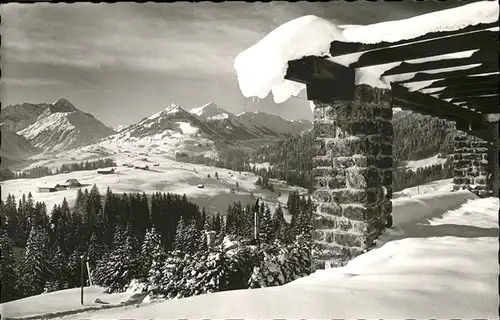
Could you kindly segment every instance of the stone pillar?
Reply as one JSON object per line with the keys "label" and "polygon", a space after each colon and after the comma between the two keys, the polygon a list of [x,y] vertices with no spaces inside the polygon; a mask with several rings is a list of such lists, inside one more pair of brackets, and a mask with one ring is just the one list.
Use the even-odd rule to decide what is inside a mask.
{"label": "stone pillar", "polygon": [[489,141],[488,150],[488,186],[492,191],[493,197],[499,197],[500,189],[500,160],[499,162],[500,154],[500,134],[499,121],[500,115],[496,113],[495,117],[485,117],[488,122],[488,130],[490,133],[491,141]]}
{"label": "stone pillar", "polygon": [[313,126],[316,138],[315,153],[313,160],[315,183],[313,194],[316,209],[313,219],[313,236],[317,249],[314,254],[315,268],[343,266],[352,258],[370,249],[385,227],[392,225],[392,148],[393,136],[391,98],[390,90],[377,89],[366,85],[356,86],[353,101],[314,101],[315,106]]}
{"label": "stone pillar", "polygon": [[454,169],[453,190],[467,189],[479,196],[484,197],[492,194],[491,188],[488,188],[488,149],[489,143],[477,137],[458,130],[454,138],[454,150],[453,161]]}

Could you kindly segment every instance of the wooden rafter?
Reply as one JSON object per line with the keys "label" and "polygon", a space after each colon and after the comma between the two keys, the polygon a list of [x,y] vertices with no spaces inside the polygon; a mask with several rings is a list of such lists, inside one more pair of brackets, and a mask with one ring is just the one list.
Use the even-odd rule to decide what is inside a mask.
{"label": "wooden rafter", "polygon": [[498,86],[486,86],[484,87],[480,87],[464,89],[449,88],[436,92],[431,93],[433,94],[437,94],[440,99],[459,98],[478,96],[496,94],[498,94],[499,90]]}
{"label": "wooden rafter", "polygon": [[494,23],[484,24],[480,24],[473,26],[469,26],[455,31],[441,32],[437,32],[429,33],[425,35],[415,38],[409,40],[405,40],[394,42],[383,42],[375,44],[345,43],[347,42],[334,41],[331,43],[330,50],[330,54],[333,56],[339,56],[354,53],[364,52],[365,51],[386,48],[390,46],[394,46],[403,45],[420,41],[442,38],[442,37],[463,34],[468,32],[472,32],[492,28],[498,26],[498,22]]}
{"label": "wooden rafter", "polygon": [[476,75],[481,75],[487,73],[494,73],[494,72],[498,73],[499,69],[497,67],[486,65],[486,66],[483,65],[469,69],[463,70],[457,70],[438,73],[417,73],[411,78],[406,80],[396,81],[394,82],[400,84],[404,83],[424,81],[457,78],[461,78]]}
{"label": "wooden rafter", "polygon": [[473,103],[466,104],[468,103],[464,104],[470,109],[475,110],[481,112],[481,114],[498,113],[500,113],[500,109],[498,106],[482,104],[471,104]]}
{"label": "wooden rafter", "polygon": [[457,98],[453,99],[450,101],[451,103],[458,102],[467,102],[467,104],[480,105],[482,104],[487,105],[498,106],[499,104],[499,95],[498,94],[491,96],[480,97],[474,96],[476,97],[469,97]]}
{"label": "wooden rafter", "polygon": [[463,87],[466,88],[469,86],[481,85],[494,85],[498,86],[499,84],[500,78],[498,73],[494,74],[478,76],[467,76],[451,78],[436,81],[429,85],[424,88],[425,89],[444,87],[451,88]]}
{"label": "wooden rafter", "polygon": [[439,55],[448,54],[477,49],[493,50],[498,52],[499,46],[498,42],[499,32],[490,30],[464,34],[450,37],[434,39],[424,42],[410,43],[406,45],[391,47],[373,51],[369,51],[363,54],[358,61],[349,66],[354,68],[358,68],[389,63],[415,59],[426,58]]}
{"label": "wooden rafter", "polygon": [[386,71],[382,76],[387,76],[406,73],[421,72],[428,70],[444,69],[445,68],[458,67],[476,64],[483,64],[488,63],[493,68],[498,69],[499,64],[498,61],[498,53],[484,50],[479,50],[470,57],[466,58],[446,59],[419,63],[411,63],[403,62],[398,66]]}
{"label": "wooden rafter", "polygon": [[352,100],[354,96],[355,82],[355,74],[354,69],[343,66],[321,57],[307,57],[299,60],[289,61],[287,72],[285,79],[302,83],[307,84],[307,95],[309,100],[316,100],[329,101],[333,99]]}
{"label": "wooden rafter", "polygon": [[406,88],[397,84],[391,84],[392,94],[393,100],[395,104],[401,103],[409,105],[420,106],[420,108],[425,108],[436,114],[443,114],[458,119],[462,119],[477,123],[481,123],[481,116],[477,113],[457,106],[450,103],[416,91],[411,92]]}
{"label": "wooden rafter", "polygon": [[309,56],[298,60],[293,60],[288,62],[288,67],[285,79],[306,84],[319,80],[333,80],[337,79],[340,80],[348,74],[354,73],[349,68],[333,62],[324,58],[324,57]]}

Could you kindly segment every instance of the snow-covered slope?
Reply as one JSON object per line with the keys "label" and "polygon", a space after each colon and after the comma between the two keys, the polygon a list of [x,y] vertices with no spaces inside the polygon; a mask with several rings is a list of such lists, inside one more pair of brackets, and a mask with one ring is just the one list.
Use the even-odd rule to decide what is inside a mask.
{"label": "snow-covered slope", "polygon": [[288,135],[295,135],[310,127],[311,123],[307,121],[292,121],[286,120],[278,116],[262,112],[244,112],[237,115],[227,111],[212,102],[203,106],[192,109],[190,112],[210,124],[210,126],[226,139],[233,140],[268,139],[277,139],[282,138]]}
{"label": "snow-covered slope", "polygon": [[81,288],[75,288],[57,291],[33,296],[5,303],[1,305],[2,315],[5,317],[36,317],[40,315],[51,313],[56,313],[62,310],[87,310],[96,308],[103,305],[94,302],[96,298],[113,305],[118,305],[125,302],[130,298],[132,294],[128,292],[109,294],[104,293],[105,288],[97,286],[93,286],[84,288],[84,305],[80,304]]}
{"label": "snow-covered slope", "polygon": [[119,132],[126,128],[127,127],[129,126],[126,125],[116,125],[109,127],[115,131],[115,132]]}
{"label": "snow-covered slope", "polygon": [[28,140],[9,129],[8,125],[2,124],[0,125],[1,133],[1,161],[3,166],[7,166],[13,163],[21,161],[40,152],[40,150],[32,145]]}
{"label": "snow-covered slope", "polygon": [[292,121],[284,119],[279,116],[256,111],[254,112],[247,112],[241,113],[236,116],[237,121],[247,128],[251,132],[261,136],[282,137],[288,135],[296,135],[312,126],[312,124],[308,121],[304,120],[294,120]]}
{"label": "snow-covered slope", "polygon": [[[137,123],[129,126],[90,145],[63,151],[58,154],[57,158],[72,158],[83,160],[107,156],[115,156],[126,152],[130,157],[143,156],[162,155],[173,159],[177,153],[182,153],[192,156],[202,156],[210,158],[218,158],[218,153],[214,143],[224,140],[229,143],[234,140],[241,147],[245,141],[249,148],[258,147],[270,139],[278,139],[290,135],[297,134],[311,125],[308,121],[289,121],[277,116],[270,115],[263,113],[244,113],[237,116],[212,103],[200,107],[193,109],[189,112],[178,105],[172,104],[149,117],[143,119]],[[69,127],[62,115],[57,116],[53,114],[51,120],[46,122],[51,124],[58,123],[60,128]],[[40,155],[32,159],[36,165],[43,165],[50,155]],[[37,126],[23,130],[23,134],[29,130],[42,131],[46,127],[43,121],[37,121]]]}
{"label": "snow-covered slope", "polygon": [[17,134],[21,135],[34,146],[44,151],[59,151],[90,144],[115,132],[106,126],[90,114],[81,111],[77,109],[66,99],[60,99],[53,104],[25,104],[7,107],[2,110],[2,120],[7,127],[17,130]]}
{"label": "snow-covered slope", "polygon": [[114,131],[103,124],[91,115],[78,110],[71,112],[57,112],[43,117],[39,117],[35,123],[18,132],[27,139],[35,146],[47,151],[59,151],[90,144],[102,138],[114,133]]}
{"label": "snow-covered slope", "polygon": [[155,155],[162,155],[173,158],[177,152],[182,152],[189,155],[202,154],[208,157],[216,157],[213,139],[218,137],[217,133],[213,130],[203,121],[196,116],[186,111],[181,107],[175,104],[171,104],[153,115],[123,129],[119,132],[106,137],[91,145],[64,152],[64,156],[72,154],[76,157],[86,153],[90,156],[93,154],[98,155],[115,155],[126,153],[132,157],[140,155],[144,156]]}
{"label": "snow-covered slope", "polygon": [[194,114],[204,120],[211,119],[226,119],[230,117],[230,116],[234,116],[233,114],[225,110],[214,103],[212,102],[211,102],[201,107],[194,108],[190,110],[190,113]]}
{"label": "snow-covered slope", "polygon": [[[168,317],[193,319],[197,318],[286,319],[362,319],[498,319],[498,231],[498,198],[477,199],[474,195],[465,191],[419,197],[409,200],[394,200],[394,229],[386,231],[377,248],[352,260],[345,267],[321,270],[283,286],[260,289],[237,290],[168,301],[147,302],[143,304],[68,316],[62,319],[118,319],[123,318],[152,319]],[[407,206],[412,201],[420,206]],[[426,202],[432,206],[427,209]],[[58,307],[64,309],[64,304]]]}
{"label": "snow-covered slope", "polygon": [[[58,184],[64,184],[67,179],[74,178],[78,180],[89,188],[95,183],[103,195],[108,186],[116,193],[131,192],[144,192],[148,194],[156,192],[168,192],[187,195],[190,200],[212,213],[218,212],[225,213],[228,205],[233,201],[240,201],[245,204],[256,201],[252,195],[269,204],[272,210],[281,202],[282,206],[286,207],[287,194],[296,189],[301,194],[308,193],[305,189],[298,187],[290,187],[283,182],[272,180],[276,192],[256,187],[257,176],[248,172],[237,172],[225,169],[202,165],[183,163],[168,159],[163,155],[156,155],[152,154],[146,157],[140,155],[132,156],[128,153],[122,152],[114,157],[117,163],[116,174],[110,175],[97,174],[96,170],[79,171],[33,179],[14,179],[0,182],[2,200],[6,200],[8,194],[12,194],[18,199],[24,194],[32,193],[35,201],[44,201],[49,209],[55,204],[60,204],[65,196],[71,206],[76,198],[76,189],[47,193],[37,193],[37,187],[44,186],[54,186]],[[82,158],[71,160],[72,154],[62,154],[55,158],[51,157],[30,166],[43,165],[53,168],[59,167],[63,164],[78,161]],[[149,171],[121,166],[128,163],[142,165],[146,164],[150,167]],[[198,188],[198,184],[204,184],[205,188]],[[214,178],[217,171],[219,179]],[[235,193],[231,192],[231,188],[235,188]],[[145,157],[148,161],[142,161]],[[281,196],[277,197],[280,191]]]}
{"label": "snow-covered slope", "polygon": [[74,110],[73,106],[68,107],[68,101],[64,99],[61,99],[53,104],[42,103],[38,104],[26,103],[15,105],[11,105],[1,109],[0,116],[0,122],[6,125],[11,130],[15,132],[19,131],[35,123],[40,115],[48,111],[50,113],[59,111],[63,112],[64,111],[69,112]]}

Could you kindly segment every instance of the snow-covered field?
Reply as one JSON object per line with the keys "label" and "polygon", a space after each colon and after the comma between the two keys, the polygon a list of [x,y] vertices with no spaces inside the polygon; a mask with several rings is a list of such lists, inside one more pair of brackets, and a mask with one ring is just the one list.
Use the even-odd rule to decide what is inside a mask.
{"label": "snow-covered field", "polygon": [[393,194],[393,198],[405,197],[409,197],[413,196],[439,192],[445,192],[453,190],[453,179],[446,179],[444,180],[439,180],[409,188],[404,189]]}
{"label": "snow-covered field", "polygon": [[[63,319],[70,319],[171,318],[333,318],[357,319],[361,318],[406,319],[454,318],[461,319],[482,318],[493,319],[498,317],[498,214],[499,202],[497,198],[477,199],[467,191],[415,197],[412,202],[431,202],[434,207],[430,215],[424,206],[408,210],[407,204],[411,199],[394,200],[395,227],[383,236],[377,248],[354,259],[346,267],[322,270],[283,286],[262,289],[242,290],[205,295],[183,299],[110,309],[69,316]],[[445,211],[453,206],[457,209]]]}
{"label": "snow-covered field", "polygon": [[[187,195],[189,199],[210,212],[218,212],[225,213],[229,204],[233,201],[240,201],[244,204],[255,201],[258,196],[273,209],[279,201],[286,203],[288,193],[295,189],[303,193],[304,189],[297,187],[291,187],[282,182],[272,180],[276,187],[276,192],[258,189],[255,185],[258,177],[251,173],[234,171],[208,166],[178,162],[158,156],[147,157],[148,161],[149,171],[120,166],[124,163],[140,163],[141,155],[133,159],[124,155],[115,157],[118,165],[116,174],[110,175],[97,174],[97,170],[79,171],[34,179],[18,179],[1,182],[2,197],[5,201],[8,194],[12,194],[18,199],[24,194],[31,192],[36,201],[44,201],[49,209],[55,204],[60,204],[65,196],[71,205],[76,199],[77,189],[72,189],[48,193],[38,193],[37,188],[41,186],[52,186],[65,183],[67,179],[76,178],[90,189],[95,183],[103,195],[106,191],[108,185],[114,193],[133,192],[144,192],[148,194],[156,192],[167,192]],[[55,167],[71,161],[61,158],[51,160],[51,164]],[[218,172],[219,180],[215,179],[215,172]],[[205,188],[198,188],[198,184],[203,184]],[[231,193],[231,188],[235,188],[235,193]],[[281,198],[276,194],[281,191]],[[154,167],[153,164],[160,164]]]}
{"label": "snow-covered field", "polygon": [[[69,315],[62,319],[100,319],[189,318],[336,318],[355,319],[363,318],[404,319],[457,318],[461,319],[482,318],[492,319],[498,317],[499,298],[497,293],[499,268],[498,263],[498,220],[499,200],[495,198],[479,199],[469,191],[437,193],[393,200],[394,227],[386,231],[377,244],[377,248],[354,259],[346,267],[323,270],[280,287],[225,292],[169,301],[151,301],[136,305]],[[80,308],[78,290],[72,290],[37,296],[2,305],[4,316],[26,316],[36,311],[53,312]],[[98,287],[93,292],[104,301],[116,303],[125,300],[129,296],[101,295]]]}
{"label": "snow-covered field", "polygon": [[109,294],[104,293],[104,288],[96,286],[84,287],[84,305],[81,305],[80,301],[81,288],[76,288],[64,290],[38,295],[1,304],[0,311],[3,317],[15,318],[20,317],[34,317],[38,315],[56,313],[71,310],[73,311],[98,307],[104,304],[95,303],[95,298],[112,305],[119,304],[128,300],[134,293],[128,292]]}
{"label": "snow-covered field", "polygon": [[439,158],[439,154],[437,154],[431,157],[418,160],[406,161],[403,164],[406,168],[410,170],[415,171],[419,168],[424,168],[429,166],[441,164],[441,165],[445,163],[447,160],[446,158]]}

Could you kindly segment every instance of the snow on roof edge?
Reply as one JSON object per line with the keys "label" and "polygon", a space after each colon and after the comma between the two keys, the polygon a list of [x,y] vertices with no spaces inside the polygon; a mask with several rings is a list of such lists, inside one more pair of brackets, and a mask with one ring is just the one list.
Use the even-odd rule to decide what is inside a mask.
{"label": "snow on roof edge", "polygon": [[[468,26],[498,21],[499,7],[497,1],[481,1],[454,8],[430,13],[402,20],[383,22],[365,26],[352,26],[344,29],[326,20],[313,15],[308,15],[289,21],[275,29],[254,45],[237,55],[233,65],[236,71],[241,92],[246,98],[253,97],[264,98],[272,91],[275,103],[281,103],[298,94],[306,86],[285,79],[289,61],[299,59],[306,56],[322,56],[329,55],[330,42],[335,41],[367,43],[392,42],[413,38],[434,32],[458,30]],[[365,83],[377,87],[387,88],[388,84],[387,80],[380,79],[380,75],[391,65],[387,65],[367,70],[357,70],[356,80],[357,84]],[[334,59],[336,62],[345,65],[355,62],[362,54],[355,54]]]}

